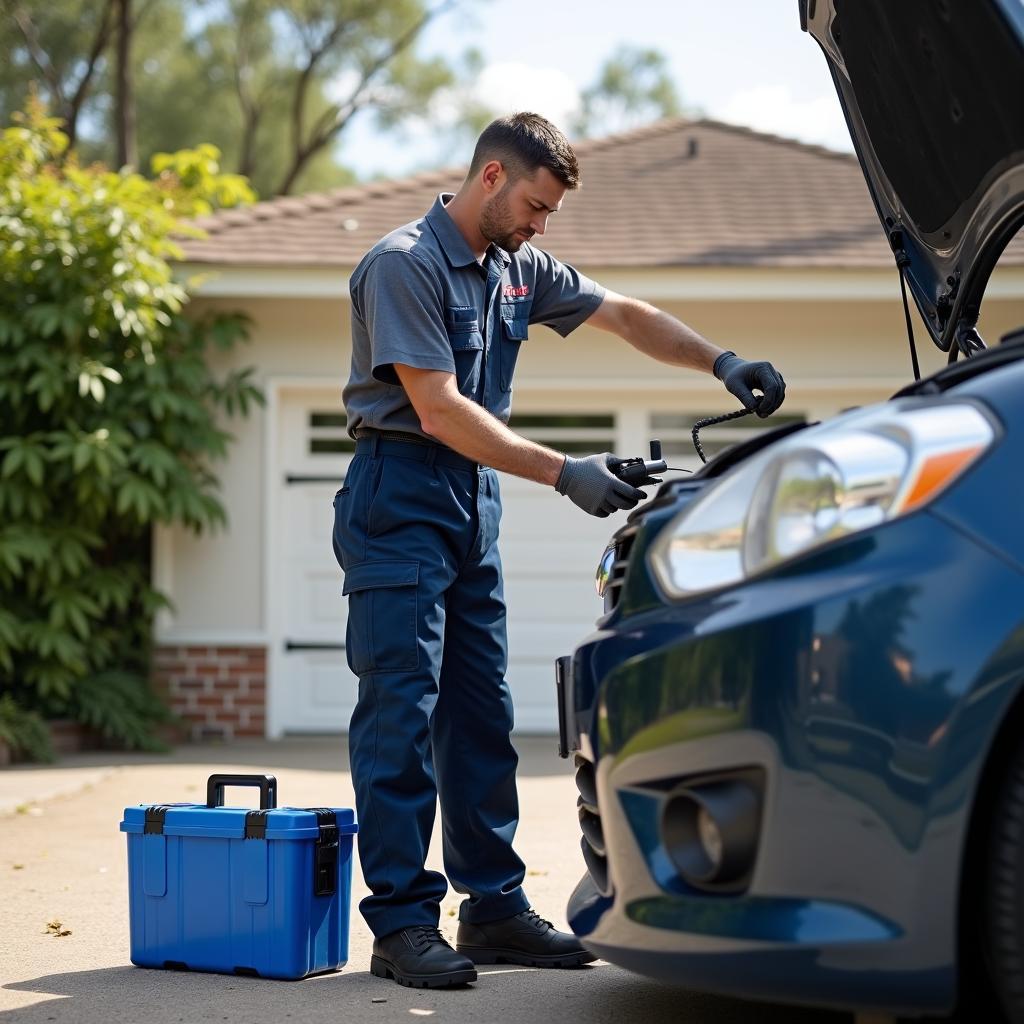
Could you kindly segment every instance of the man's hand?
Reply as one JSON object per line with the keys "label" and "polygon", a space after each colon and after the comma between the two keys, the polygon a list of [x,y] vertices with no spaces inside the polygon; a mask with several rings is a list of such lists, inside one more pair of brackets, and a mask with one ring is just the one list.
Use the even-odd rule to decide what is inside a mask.
{"label": "man's hand", "polygon": [[647,495],[614,475],[609,468],[609,462],[616,457],[607,452],[583,458],[566,457],[564,465],[555,485],[556,491],[567,496],[578,506],[590,514],[599,517],[605,517],[617,510],[632,508]]}
{"label": "man's hand", "polygon": [[[716,359],[713,369],[714,376],[723,382],[727,390],[737,398],[747,411],[756,411],[759,417],[766,417],[778,409],[783,401],[785,393],[785,383],[781,374],[767,361],[746,361],[730,351],[725,351]],[[763,397],[758,398],[752,392],[753,387],[762,391]]]}

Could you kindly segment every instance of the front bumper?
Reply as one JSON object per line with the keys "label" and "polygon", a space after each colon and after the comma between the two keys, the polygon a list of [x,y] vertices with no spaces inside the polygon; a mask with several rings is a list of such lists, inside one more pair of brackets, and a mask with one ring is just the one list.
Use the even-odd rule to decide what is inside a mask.
{"label": "front bumper", "polygon": [[[560,704],[568,743],[578,762],[587,875],[569,901],[569,923],[593,952],[623,966],[694,988],[751,997],[903,1012],[945,1012],[955,1001],[959,871],[974,787],[994,732],[1016,690],[992,682],[988,670],[1017,624],[1024,597],[1021,575],[939,519],[922,513],[816,553],[794,570],[681,604],[609,621],[573,653]],[[764,772],[759,846],[749,883],[742,892],[710,893],[686,884],[667,853],[659,822],[671,787],[706,774],[751,768]],[[970,644],[964,642],[961,613],[982,595],[992,614],[972,623]]]}

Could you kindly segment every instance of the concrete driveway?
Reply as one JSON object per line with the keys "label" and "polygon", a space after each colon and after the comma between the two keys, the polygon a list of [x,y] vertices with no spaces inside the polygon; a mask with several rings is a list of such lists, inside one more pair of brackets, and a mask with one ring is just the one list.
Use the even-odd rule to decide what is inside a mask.
{"label": "concrete driveway", "polygon": [[[293,983],[225,976],[137,969],[128,960],[126,839],[117,830],[125,806],[142,802],[204,801],[206,776],[216,771],[271,772],[278,777],[280,803],[301,806],[353,806],[345,749],[338,738],[319,738],[182,748],[167,756],[89,754],[63,759],[56,767],[5,769],[0,779],[0,1022],[98,1024],[119,1021],[171,1024],[199,1021],[275,1024],[286,1022],[396,1022],[428,1017],[438,1021],[543,1024],[560,1021],[714,1024],[832,1024],[851,1020],[849,1015],[757,1004],[707,996],[656,984],[604,963],[570,971],[484,967],[476,984],[463,990],[436,992],[403,988],[368,974],[371,938],[356,910],[365,891],[356,866],[350,960],[342,972]],[[551,738],[521,738],[517,743],[521,753],[520,792],[523,817],[516,846],[528,865],[527,891],[535,907],[563,928],[565,900],[583,871],[574,812],[576,795],[570,766],[557,758]],[[458,899],[450,895],[443,905],[441,927],[454,941]],[[440,850],[435,842],[429,864],[441,870]],[[68,935],[56,936],[48,924],[57,922]]]}

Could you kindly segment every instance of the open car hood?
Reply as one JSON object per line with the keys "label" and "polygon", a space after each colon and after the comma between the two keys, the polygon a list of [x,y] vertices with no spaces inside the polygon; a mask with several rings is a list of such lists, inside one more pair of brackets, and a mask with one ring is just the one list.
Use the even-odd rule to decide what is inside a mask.
{"label": "open car hood", "polygon": [[1024,221],[1024,0],[799,0],[802,25],[824,50],[878,215],[934,343],[946,352],[956,343],[965,353],[974,347],[970,339],[987,281],[1004,247]]}

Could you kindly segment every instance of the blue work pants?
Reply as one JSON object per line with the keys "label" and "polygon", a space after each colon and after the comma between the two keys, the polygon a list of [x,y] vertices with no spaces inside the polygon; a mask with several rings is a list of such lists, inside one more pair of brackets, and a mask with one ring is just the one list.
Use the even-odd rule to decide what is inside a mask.
{"label": "blue work pants", "polygon": [[529,906],[521,886],[525,868],[511,846],[519,819],[515,777],[517,756],[509,738],[514,714],[505,674],[507,662],[506,618],[497,541],[501,507],[497,475],[444,448],[376,438],[359,442],[344,485],[335,498],[334,549],[345,574],[344,593],[348,595],[347,660],[359,680],[359,698],[349,726],[350,758],[360,825],[359,856],[370,894],[359,906],[374,935],[381,936],[411,925],[437,925],[446,877],[424,867],[438,796],[442,813],[444,869],[454,888],[465,895],[459,918],[477,923],[514,915]]}

